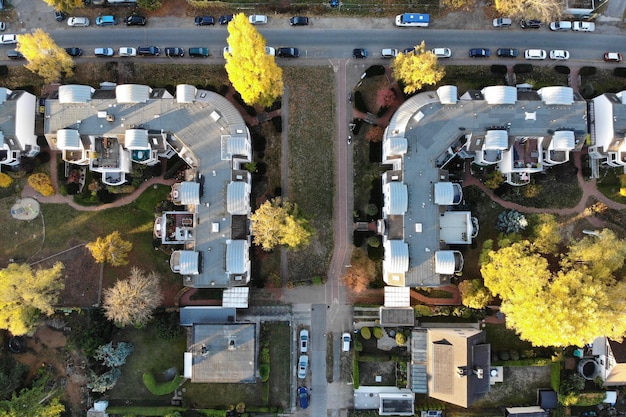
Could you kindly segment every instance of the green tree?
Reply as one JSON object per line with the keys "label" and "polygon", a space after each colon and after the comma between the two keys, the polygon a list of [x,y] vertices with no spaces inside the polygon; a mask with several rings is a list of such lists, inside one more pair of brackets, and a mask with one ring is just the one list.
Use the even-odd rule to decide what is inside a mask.
{"label": "green tree", "polygon": [[538,19],[547,22],[558,20],[561,16],[563,12],[563,2],[560,0],[495,0],[495,6],[496,10],[503,15],[515,18]]}
{"label": "green tree", "polygon": [[154,272],[146,274],[138,268],[133,267],[128,278],[124,280],[118,280],[113,287],[109,288],[104,291],[104,298],[103,307],[107,318],[122,327],[129,325],[133,325],[137,327],[141,327],[148,323],[152,317],[154,311],[160,304],[162,300],[162,294],[159,283],[159,276]]}
{"label": "green tree", "polygon": [[69,76],[73,75],[73,68],[74,64],[72,59],[63,48],[59,47],[49,35],[41,29],[37,29],[32,34],[17,35],[18,44],[16,49],[27,59],[28,63],[25,67],[34,73],[42,77],[45,83],[58,82],[63,74]]}
{"label": "green tree", "polygon": [[425,86],[433,85],[440,81],[445,75],[445,69],[438,65],[436,56],[430,51],[426,51],[425,43],[424,41],[419,45],[415,46],[415,51],[410,53],[399,53],[397,57],[393,60],[391,67],[395,78],[401,81],[404,85],[404,92],[410,94],[420,90]]}
{"label": "green tree", "polygon": [[120,266],[128,264],[128,254],[132,249],[132,243],[128,241],[123,240],[119,231],[115,231],[103,238],[98,237],[96,241],[88,243],[86,246],[89,250],[97,263],[102,263],[107,262],[114,266]]}
{"label": "green tree", "polygon": [[84,6],[83,0],[43,0],[44,2],[58,11],[69,12],[76,8],[80,8]]}
{"label": "green tree", "polygon": [[283,92],[282,69],[276,65],[274,56],[268,55],[265,50],[265,40],[259,32],[249,23],[248,19],[243,13],[235,14],[233,19],[228,25],[229,35],[227,41],[231,53],[225,53],[226,63],[225,67],[230,81],[235,89],[241,96],[244,102],[250,105],[260,105],[266,107],[271,106],[276,99],[281,96]]}
{"label": "green tree", "polygon": [[94,355],[94,359],[102,361],[103,365],[109,367],[119,367],[126,363],[127,358],[134,350],[132,343],[122,342],[118,343],[114,348],[111,341],[107,344],[99,346]]}
{"label": "green tree", "polygon": [[491,295],[488,290],[479,279],[475,279],[473,280],[464,280],[459,285],[459,290],[461,294],[462,304],[470,308],[477,309],[484,309],[488,304],[491,299]]}
{"label": "green tree", "polygon": [[251,228],[254,239],[254,243],[262,247],[263,250],[270,251],[279,245],[284,245],[291,249],[299,249],[309,244],[313,231],[307,220],[300,211],[297,205],[289,202],[278,197],[267,201],[260,206],[251,216]]}
{"label": "green tree", "polygon": [[18,336],[33,332],[36,328],[40,313],[51,315],[54,311],[53,306],[58,303],[59,295],[64,286],[61,274],[64,264],[56,263],[51,269],[39,269],[34,272],[28,264],[19,265],[12,262],[7,268],[0,270],[0,328],[9,330],[12,334]]}
{"label": "green tree", "polygon": [[7,353],[0,355],[0,399],[4,399],[21,385],[25,376],[29,369],[28,365],[24,364],[15,360],[12,355],[8,355]]}
{"label": "green tree", "polygon": [[51,378],[50,374],[44,373],[40,377],[35,379],[30,389],[23,389],[17,394],[14,392],[10,400],[0,401],[0,417],[60,417],[66,408],[60,402],[57,394],[49,392],[46,387]]}

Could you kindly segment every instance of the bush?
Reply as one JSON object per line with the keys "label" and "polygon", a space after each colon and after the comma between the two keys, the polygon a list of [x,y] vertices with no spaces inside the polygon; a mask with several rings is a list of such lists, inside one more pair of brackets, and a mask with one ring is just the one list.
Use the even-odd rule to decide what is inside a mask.
{"label": "bush", "polygon": [[532,72],[533,68],[534,67],[530,64],[518,64],[514,66],[514,73],[519,74]]}
{"label": "bush", "polygon": [[514,350],[512,350],[509,352],[511,360],[515,361],[520,359],[520,355],[518,351]]}
{"label": "bush", "polygon": [[169,341],[181,337],[184,333],[184,328],[180,325],[178,317],[174,314],[162,314],[157,317],[156,327],[157,329],[157,334],[161,339]]}
{"label": "bush", "polygon": [[570,74],[570,70],[569,67],[561,65],[556,65],[554,68],[554,69],[557,73],[566,75]]}
{"label": "bush", "polygon": [[266,382],[269,380],[270,372],[270,366],[264,363],[259,365],[259,372],[262,382]]}
{"label": "bush", "polygon": [[626,68],[622,67],[617,67],[619,68],[615,68],[613,72],[613,75],[617,77],[622,77],[622,78],[626,77]]}
{"label": "bush", "polygon": [[51,181],[50,176],[44,173],[37,173],[29,176],[28,180],[28,184],[39,193],[44,196],[51,196],[55,194],[55,191],[52,185]]}
{"label": "bush", "polygon": [[491,65],[491,72],[495,74],[506,74],[508,70],[506,65]]}
{"label": "bush", "polygon": [[579,74],[581,76],[588,76],[595,75],[597,70],[596,67],[582,67],[581,69],[580,67]]}
{"label": "bush", "polygon": [[373,327],[373,334],[376,339],[381,339],[383,336],[383,330],[381,327],[375,326],[377,327]]}
{"label": "bush", "polygon": [[415,305],[414,308],[416,317],[427,317],[431,316],[431,310],[429,306],[423,305],[419,304],[421,305]]}
{"label": "bush", "polygon": [[151,372],[147,372],[143,374],[143,380],[144,384],[149,391],[154,395],[160,396],[165,395],[171,393],[184,381],[184,376],[178,375],[170,381],[165,382],[161,383],[157,382],[155,377]]}
{"label": "bush", "polygon": [[360,334],[363,339],[368,340],[371,338],[371,332],[369,328],[370,327],[362,327],[360,330]]}
{"label": "bush", "polygon": [[396,343],[400,346],[404,346],[406,343],[406,336],[402,333],[398,332],[395,337]]}
{"label": "bush", "polygon": [[360,385],[360,382],[359,377],[360,379],[359,368],[358,355],[355,354],[353,357],[353,388],[354,390],[358,389]]}
{"label": "bush", "polygon": [[499,352],[499,356],[500,360],[505,361],[511,360],[510,359],[510,355],[508,351],[504,351],[504,350]]}
{"label": "bush", "polygon": [[267,346],[262,348],[260,353],[259,356],[259,363],[264,364],[269,364],[270,362],[270,352],[268,347]]}
{"label": "bush", "polygon": [[561,363],[559,362],[553,362],[551,365],[551,388],[558,393],[560,385],[560,381]]}
{"label": "bush", "polygon": [[355,338],[354,343],[354,350],[358,352],[364,351],[363,350],[363,346],[361,340],[357,338]]}
{"label": "bush", "polygon": [[0,173],[0,188],[6,188],[8,187],[12,184],[13,180],[10,176],[4,173]]}

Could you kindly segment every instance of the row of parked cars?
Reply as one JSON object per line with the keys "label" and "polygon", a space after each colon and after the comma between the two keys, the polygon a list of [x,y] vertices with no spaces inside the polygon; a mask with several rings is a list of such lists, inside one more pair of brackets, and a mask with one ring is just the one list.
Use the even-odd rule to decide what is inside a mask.
{"label": "row of parked cars", "polygon": [[[524,58],[528,60],[544,60],[548,56],[554,60],[565,60],[569,59],[570,55],[569,51],[563,50],[552,50],[548,53],[542,49],[526,49],[524,52]],[[519,56],[519,50],[514,48],[501,48],[496,51],[496,56],[503,58],[515,58]],[[474,58],[487,58],[491,56],[491,51],[487,48],[473,48],[469,50],[469,57]]]}
{"label": "row of parked cars", "polygon": [[[125,17],[123,21],[127,26],[143,26],[147,24],[147,19],[143,16],[134,14]],[[103,15],[96,17],[95,22],[97,26],[113,26],[118,24],[118,20],[115,16],[111,15]],[[88,17],[80,17],[72,16],[67,19],[67,25],[71,27],[86,27],[90,25],[90,21]]]}
{"label": "row of parked cars", "polygon": [[[549,26],[550,30],[557,31],[565,31],[570,30],[584,32],[593,32],[595,29],[595,23],[584,21],[556,21],[550,23]],[[540,20],[530,19],[523,19],[519,22],[522,29],[536,29],[540,28],[544,25]],[[512,26],[512,19],[503,17],[493,19],[493,27],[498,28],[504,28]]]}
{"label": "row of parked cars", "polygon": [[[161,53],[161,48],[154,46],[141,46],[136,48],[132,47],[120,47],[117,54],[121,57],[146,56],[159,56]],[[163,49],[165,56],[172,57],[185,57],[185,49],[178,47],[168,47]],[[209,52],[208,48],[200,47],[193,47],[188,49],[188,53],[190,57],[209,57]],[[101,57],[111,57],[115,55],[115,51],[113,48],[103,47],[94,49],[94,55]]]}

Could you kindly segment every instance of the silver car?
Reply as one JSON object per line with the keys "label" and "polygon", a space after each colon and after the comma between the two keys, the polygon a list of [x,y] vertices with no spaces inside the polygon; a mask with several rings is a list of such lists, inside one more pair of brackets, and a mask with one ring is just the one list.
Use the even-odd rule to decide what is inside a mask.
{"label": "silver car", "polygon": [[300,355],[298,362],[298,370],[297,374],[298,378],[302,379],[306,378],[309,360],[308,355]]}
{"label": "silver car", "polygon": [[68,26],[75,27],[84,27],[89,26],[90,22],[88,18],[86,17],[69,17],[67,21]]}

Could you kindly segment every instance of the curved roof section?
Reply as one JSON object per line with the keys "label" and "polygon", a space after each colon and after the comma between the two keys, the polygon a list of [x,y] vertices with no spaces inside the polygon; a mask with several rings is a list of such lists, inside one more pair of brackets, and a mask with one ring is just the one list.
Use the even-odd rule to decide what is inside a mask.
{"label": "curved roof section", "polygon": [[149,149],[148,131],[144,129],[130,129],[125,131],[125,147],[130,150],[138,150]]}
{"label": "curved roof section", "polygon": [[429,103],[439,103],[438,95],[432,92],[418,94],[405,101],[396,111],[391,118],[387,130],[386,137],[391,138],[397,137],[404,138],[406,127],[409,121],[414,118],[420,118],[424,116],[420,110]]}
{"label": "curved roof section", "polygon": [[454,274],[455,270],[455,256],[454,251],[437,251],[435,254],[435,272],[439,274],[450,275]]}
{"label": "curved roof section", "polygon": [[58,95],[59,103],[63,104],[72,103],[86,103],[90,101],[93,93],[96,90],[91,87],[86,85],[61,85],[58,90]]}
{"label": "curved roof section", "polygon": [[62,150],[65,149],[81,149],[81,145],[79,131],[72,129],[62,129],[57,131],[57,147]]}
{"label": "curved roof section", "polygon": [[515,104],[517,100],[517,88],[510,86],[496,85],[498,86],[490,86],[486,87],[481,90],[485,100],[489,104]]}
{"label": "curved roof section", "polygon": [[394,181],[385,184],[385,189],[384,191],[386,203],[387,201],[386,208],[389,215],[402,215],[408,210],[408,188],[406,184],[398,181]]}
{"label": "curved roof section", "polygon": [[398,156],[406,154],[408,149],[408,142],[406,138],[402,137],[393,137],[388,140],[384,142],[385,150],[385,154],[388,156]]}
{"label": "curved roof section", "polygon": [[226,272],[232,274],[243,274],[247,272],[248,256],[248,242],[245,240],[232,240],[226,243]]}
{"label": "curved roof section", "polygon": [[485,140],[483,149],[488,150],[503,150],[508,148],[508,132],[505,130],[488,130],[485,136]]}
{"label": "curved roof section", "polygon": [[459,184],[454,183],[450,182],[437,182],[434,187],[435,200],[435,204],[442,205],[448,205],[459,204],[462,198],[462,190]]}
{"label": "curved roof section", "polygon": [[199,253],[195,251],[176,251],[171,254],[171,259],[175,259],[178,258],[178,265],[171,265],[173,271],[179,273],[183,275],[195,275],[199,274]]}
{"label": "curved roof section", "polygon": [[575,145],[575,139],[574,132],[570,130],[561,130],[555,132],[553,136],[550,148],[554,150],[561,151],[568,151],[574,149]]}
{"label": "curved roof section", "polygon": [[180,183],[180,204],[183,205],[200,204],[200,184],[196,182],[185,181]]}
{"label": "curved roof section", "polygon": [[196,87],[192,85],[184,84],[180,84],[176,86],[176,99],[178,103],[190,103],[194,102],[197,91]]}
{"label": "curved roof section", "polygon": [[384,261],[386,265],[385,270],[389,273],[403,273],[408,271],[409,263],[409,254],[408,245],[406,242],[399,240],[387,240],[384,245],[385,249],[385,257]]}
{"label": "curved roof section", "polygon": [[458,100],[458,91],[456,86],[446,85],[447,86],[442,86],[437,89],[437,93],[439,97],[440,102],[443,104],[456,104]]}
{"label": "curved roof section", "polygon": [[246,137],[241,136],[233,136],[228,139],[228,153],[231,155],[244,155],[248,156],[248,142]]}
{"label": "curved roof section", "polygon": [[126,84],[122,85],[118,85],[116,88],[116,99],[118,103],[142,103],[147,102],[150,96],[152,89],[148,86],[144,85],[132,84]]}
{"label": "curved roof section", "polygon": [[546,105],[572,105],[574,101],[574,95],[572,87],[558,86],[550,86],[539,89],[537,92],[540,96]]}
{"label": "curved roof section", "polygon": [[242,181],[237,181],[235,182],[230,182],[227,187],[227,210],[230,214],[237,215],[244,215],[248,214],[250,210],[249,199],[249,191],[246,183]]}

